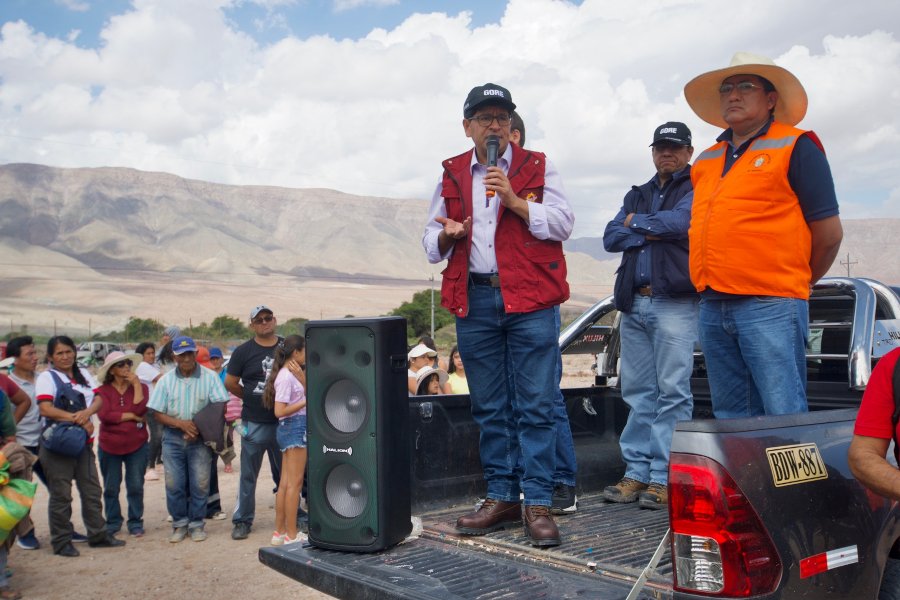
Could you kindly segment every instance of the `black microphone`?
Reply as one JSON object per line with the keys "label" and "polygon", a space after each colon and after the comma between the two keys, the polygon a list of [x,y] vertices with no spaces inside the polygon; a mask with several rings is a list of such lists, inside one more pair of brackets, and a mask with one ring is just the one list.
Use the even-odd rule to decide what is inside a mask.
{"label": "black microphone", "polygon": [[486,140],[488,166],[496,166],[497,164],[499,148],[499,137],[496,135],[489,135]]}
{"label": "black microphone", "polygon": [[[497,166],[500,138],[496,135],[489,135],[486,140],[487,158],[488,166]],[[495,193],[493,190],[486,190],[486,198],[490,198],[494,197]]]}

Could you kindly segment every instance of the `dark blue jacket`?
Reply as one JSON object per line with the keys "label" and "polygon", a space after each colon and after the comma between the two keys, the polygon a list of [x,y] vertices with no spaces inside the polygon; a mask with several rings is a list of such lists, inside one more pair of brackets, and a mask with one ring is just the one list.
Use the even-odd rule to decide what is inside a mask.
{"label": "dark blue jacket", "polygon": [[[651,285],[654,296],[668,297],[697,293],[689,275],[687,228],[689,224],[690,213],[681,206],[681,215],[666,220],[661,213],[673,211],[682,199],[692,191],[689,165],[674,175],[666,187],[663,202],[659,211],[651,213],[653,193],[653,180],[639,186],[633,186],[625,197],[622,209],[617,217],[607,225],[604,235],[604,245],[607,251],[623,251],[622,261],[618,270],[614,290],[614,302],[619,311],[630,312],[633,300],[635,272],[638,254],[644,244],[653,244],[651,271]],[[656,226],[645,228],[625,228],[623,224],[625,218],[629,213],[658,216],[647,220]],[[649,234],[662,238],[658,240],[647,240],[643,237]]]}

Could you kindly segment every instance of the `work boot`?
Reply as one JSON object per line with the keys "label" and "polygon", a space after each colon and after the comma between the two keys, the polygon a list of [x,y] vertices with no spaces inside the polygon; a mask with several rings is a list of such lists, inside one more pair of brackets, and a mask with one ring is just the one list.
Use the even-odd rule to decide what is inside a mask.
{"label": "work boot", "polygon": [[524,526],[526,536],[530,538],[530,542],[532,546],[541,547],[556,546],[560,544],[560,538],[559,531],[550,513],[550,507],[546,506],[537,506],[525,505],[523,511],[525,524]]}
{"label": "work boot", "polygon": [[563,515],[573,513],[577,511],[577,497],[575,491],[575,487],[560,483],[555,485],[551,500],[551,513],[555,515]]}
{"label": "work boot", "polygon": [[629,503],[637,501],[640,493],[648,488],[648,484],[623,476],[622,480],[613,486],[608,486],[604,489],[603,496],[605,500],[620,503]]}
{"label": "work boot", "polygon": [[641,508],[656,509],[660,509],[667,508],[667,486],[657,483],[651,483],[646,491],[640,494],[638,503]]}
{"label": "work boot", "polygon": [[459,517],[456,524],[457,531],[466,535],[483,535],[493,531],[520,524],[521,520],[521,508],[519,503],[499,501],[488,497],[476,512]]}

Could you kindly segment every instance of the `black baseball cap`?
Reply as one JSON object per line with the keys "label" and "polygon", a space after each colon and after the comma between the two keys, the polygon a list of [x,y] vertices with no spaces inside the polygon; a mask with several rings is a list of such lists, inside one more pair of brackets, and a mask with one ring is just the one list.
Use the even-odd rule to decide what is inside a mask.
{"label": "black baseball cap", "polygon": [[655,129],[651,146],[661,142],[673,143],[685,146],[692,146],[692,138],[690,130],[684,123],[678,122],[666,122]]}
{"label": "black baseball cap", "polygon": [[469,92],[464,105],[464,117],[469,120],[475,113],[478,107],[484,105],[498,105],[507,108],[510,112],[515,110],[516,106],[512,101],[510,92],[504,87],[491,83],[487,83],[483,85],[475,87]]}

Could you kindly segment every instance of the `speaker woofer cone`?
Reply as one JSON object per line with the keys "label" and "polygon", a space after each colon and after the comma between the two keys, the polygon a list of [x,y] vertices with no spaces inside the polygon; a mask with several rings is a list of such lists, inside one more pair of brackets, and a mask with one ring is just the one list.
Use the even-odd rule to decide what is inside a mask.
{"label": "speaker woofer cone", "polygon": [[353,433],[359,430],[365,422],[369,409],[369,399],[363,390],[354,381],[347,379],[340,379],[331,385],[326,392],[324,400],[324,410],[327,421],[333,428],[342,433]]}
{"label": "speaker woofer cone", "polygon": [[336,513],[342,517],[350,519],[360,516],[368,505],[368,491],[362,474],[354,467],[345,463],[336,467],[328,473],[325,483],[326,500],[330,508]]}

